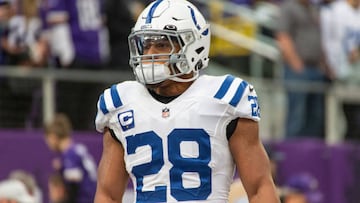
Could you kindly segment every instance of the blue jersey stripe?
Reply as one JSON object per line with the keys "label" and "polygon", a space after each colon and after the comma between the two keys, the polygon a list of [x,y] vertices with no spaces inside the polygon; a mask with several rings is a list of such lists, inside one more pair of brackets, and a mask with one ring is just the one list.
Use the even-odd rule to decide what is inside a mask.
{"label": "blue jersey stripe", "polygon": [[230,106],[231,105],[235,107],[237,106],[241,99],[247,86],[248,86],[248,83],[246,81],[242,81],[239,86],[234,96],[230,102]]}
{"label": "blue jersey stripe", "polygon": [[113,102],[115,108],[122,106],[122,103],[120,97],[116,88],[116,85],[112,85],[111,90],[111,95]]}
{"label": "blue jersey stripe", "polygon": [[99,103],[101,111],[104,113],[102,114],[107,114],[109,112],[106,106],[105,99],[104,98],[104,94],[101,94]]}
{"label": "blue jersey stripe", "polygon": [[150,9],[146,19],[146,24],[148,24],[152,22],[153,15],[155,11],[158,6],[163,0],[157,0],[152,6]]}
{"label": "blue jersey stripe", "polygon": [[216,93],[214,97],[218,99],[222,99],[225,95],[233,81],[234,81],[235,77],[231,75],[228,75],[222,84],[220,88],[217,93]]}

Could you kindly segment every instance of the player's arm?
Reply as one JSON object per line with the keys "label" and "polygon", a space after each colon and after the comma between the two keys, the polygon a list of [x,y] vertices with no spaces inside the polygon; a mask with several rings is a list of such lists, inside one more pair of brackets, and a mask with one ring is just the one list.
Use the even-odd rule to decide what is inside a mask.
{"label": "player's arm", "polygon": [[97,188],[94,203],[121,203],[123,195],[126,189],[128,181],[128,174],[125,167],[124,156],[124,150],[122,145],[118,141],[113,138],[111,134],[110,129],[106,128],[104,133],[103,142],[103,151],[98,170],[98,177]]}
{"label": "player's arm", "polygon": [[249,119],[241,118],[238,121],[237,126],[232,136],[230,137],[229,142],[230,149],[237,167],[240,177],[248,196],[250,203],[261,203],[265,202],[270,203],[279,203],[280,201],[276,192],[275,186],[271,176],[270,162],[259,138],[258,131],[258,122]]}
{"label": "player's arm", "polygon": [[286,62],[293,68],[295,72],[302,72],[304,64],[297,52],[293,41],[289,34],[285,32],[278,32],[276,35],[278,45],[281,51]]}

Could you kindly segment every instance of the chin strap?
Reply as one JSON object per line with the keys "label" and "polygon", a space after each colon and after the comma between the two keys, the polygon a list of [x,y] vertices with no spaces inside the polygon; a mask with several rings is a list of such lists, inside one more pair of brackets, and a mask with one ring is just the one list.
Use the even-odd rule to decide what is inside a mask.
{"label": "chin strap", "polygon": [[[175,62],[177,63],[171,63],[171,65],[167,65],[170,63],[158,64],[150,63],[146,64],[142,64],[135,67],[134,72],[138,81],[143,84],[155,84],[159,83],[168,79],[171,80],[178,82],[189,82],[193,81],[197,78],[199,77],[199,71],[197,68],[193,70],[189,67],[187,63],[185,64],[183,60],[179,61],[179,60]],[[182,76],[186,75],[190,75],[188,74],[192,74],[192,77],[188,78],[183,78]],[[177,73],[175,74],[170,74],[172,73]]]}
{"label": "chin strap", "polygon": [[198,78],[200,74],[199,75],[199,71],[193,71],[192,74],[193,72],[193,76],[190,78],[181,78],[181,76],[173,77],[168,79],[178,82],[189,82],[193,81]]}

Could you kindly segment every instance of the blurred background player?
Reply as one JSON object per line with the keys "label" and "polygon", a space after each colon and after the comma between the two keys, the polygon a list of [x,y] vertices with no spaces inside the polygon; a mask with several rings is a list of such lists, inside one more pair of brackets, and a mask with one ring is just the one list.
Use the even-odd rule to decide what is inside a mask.
{"label": "blurred background player", "polygon": [[[278,23],[276,33],[276,38],[284,60],[284,78],[286,82],[295,82],[299,84],[306,84],[310,82],[321,84],[325,82],[328,76],[328,67],[324,65],[324,60],[321,42],[321,37],[319,21],[319,12],[314,4],[309,0],[290,0],[283,1],[280,8],[281,14],[278,19]],[[324,96],[321,92],[299,91],[295,91],[291,88],[286,90],[287,97],[286,128],[285,137],[313,137],[324,138]]]}
{"label": "blurred background player", "polygon": [[[102,1],[98,0],[48,0],[47,21],[49,25],[49,43],[53,57],[56,59],[56,66],[64,69],[77,70],[101,71],[106,67],[109,56],[108,31],[104,25],[102,9]],[[57,112],[62,112],[68,115],[72,123],[75,130],[86,130],[93,129],[93,121],[91,118],[97,113],[95,108],[98,95],[104,87],[102,84],[91,82],[58,81],[57,86]]]}
{"label": "blurred background player", "polygon": [[69,118],[64,114],[57,114],[52,121],[45,126],[45,140],[51,150],[60,154],[60,159],[54,161],[53,166],[61,175],[65,183],[68,202],[84,203],[88,203],[93,201],[96,188],[96,164],[91,154],[87,150],[85,145],[75,142],[72,137],[72,127]]}
{"label": "blurred background player", "polygon": [[[334,1],[322,9],[322,16],[321,23],[322,27],[323,45],[326,54],[326,58],[334,74],[333,81],[343,83],[349,85],[358,86],[360,83],[360,0],[343,0],[339,1]],[[346,125],[345,138],[352,140],[360,140],[360,105],[355,102],[343,102],[342,109],[345,115]]]}

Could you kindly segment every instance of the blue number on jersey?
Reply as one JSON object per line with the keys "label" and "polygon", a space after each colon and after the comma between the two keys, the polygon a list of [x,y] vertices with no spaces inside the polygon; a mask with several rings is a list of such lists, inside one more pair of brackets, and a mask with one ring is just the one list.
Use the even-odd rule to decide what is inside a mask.
{"label": "blue number on jersey", "polygon": [[[211,191],[211,169],[208,165],[211,159],[211,152],[209,135],[205,131],[201,129],[174,129],[168,137],[168,143],[169,159],[173,166],[170,171],[171,195],[179,201],[196,200],[205,200],[209,195]],[[180,151],[180,143],[183,141],[192,141],[198,144],[199,153],[199,157],[193,158],[185,158],[181,156]],[[194,188],[185,189],[182,184],[182,174],[185,172],[197,172],[200,177],[200,187]]]}
{"label": "blue number on jersey", "polygon": [[[200,200],[206,200],[211,192],[211,169],[208,165],[211,159],[210,137],[203,129],[175,129],[168,135],[168,157],[173,166],[169,171],[170,179],[170,188],[171,194],[177,201]],[[126,137],[127,142],[127,154],[134,154],[137,147],[148,145],[151,147],[152,154],[152,158],[151,162],[132,167],[132,172],[136,178],[137,186],[137,203],[148,202],[166,202],[166,186],[157,186],[154,191],[142,192],[144,176],[158,173],[164,164],[163,155],[163,147],[161,138],[154,132],[153,131]],[[181,157],[180,143],[184,141],[188,141],[197,143],[199,156],[195,158]],[[196,188],[186,188],[183,186],[182,175],[186,172],[193,172],[198,173],[200,180],[200,186]]]}
{"label": "blue number on jersey", "polygon": [[162,141],[160,137],[152,131],[132,136],[126,138],[127,142],[127,154],[135,154],[137,147],[148,145],[150,145],[152,153],[152,158],[150,163],[147,163],[136,166],[133,167],[132,172],[136,178],[137,182],[137,202],[162,202],[166,201],[166,186],[159,186],[155,187],[155,191],[150,191],[144,192],[142,191],[143,185],[143,178],[144,176],[158,173],[164,164],[163,153]]}
{"label": "blue number on jersey", "polygon": [[259,117],[260,117],[260,108],[258,104],[258,100],[256,96],[248,96],[248,101],[250,101],[251,102],[252,116]]}

